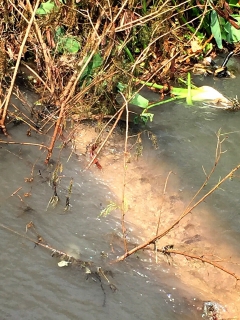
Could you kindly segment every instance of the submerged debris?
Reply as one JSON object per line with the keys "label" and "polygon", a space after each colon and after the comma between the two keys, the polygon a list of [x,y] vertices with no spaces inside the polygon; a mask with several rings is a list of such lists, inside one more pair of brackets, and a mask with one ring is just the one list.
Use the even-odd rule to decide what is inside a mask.
{"label": "submerged debris", "polygon": [[210,75],[214,77],[221,78],[235,78],[235,77],[232,73],[228,71],[227,66],[229,59],[233,56],[234,52],[232,50],[225,58],[221,65],[219,67],[213,59],[209,56],[203,59],[204,60],[200,63],[196,63],[194,66],[193,71],[194,74],[198,75],[202,74],[206,76]]}
{"label": "submerged debris", "polygon": [[[78,259],[67,253],[57,249],[49,245],[38,233],[36,227],[31,220],[26,226],[26,233],[31,230],[33,234],[38,238],[35,240],[26,236],[23,237],[35,243],[35,247],[40,246],[50,251],[51,253],[51,257],[54,257],[60,260],[58,262],[58,267],[75,267],[81,269],[87,276],[87,280],[90,276],[94,281],[99,280],[101,288],[104,294],[104,300],[103,305],[105,305],[106,299],[106,294],[103,284],[104,286],[105,282],[114,293],[117,289],[117,288],[109,279],[108,275],[113,276],[112,272],[109,270],[105,270],[100,266],[94,265],[93,261],[86,261]],[[7,229],[11,231],[11,229]],[[17,233],[21,236],[21,234]]]}
{"label": "submerged debris", "polygon": [[221,100],[217,100],[210,103],[204,103],[203,102],[204,106],[213,108],[225,110],[230,111],[239,111],[240,109],[240,103],[237,97],[236,98],[230,99],[225,102],[226,101]]}
{"label": "submerged debris", "polygon": [[223,306],[216,302],[208,301],[209,302],[204,302],[203,311],[202,317],[207,319],[210,320],[222,320],[223,318],[223,313],[227,311],[226,310]]}

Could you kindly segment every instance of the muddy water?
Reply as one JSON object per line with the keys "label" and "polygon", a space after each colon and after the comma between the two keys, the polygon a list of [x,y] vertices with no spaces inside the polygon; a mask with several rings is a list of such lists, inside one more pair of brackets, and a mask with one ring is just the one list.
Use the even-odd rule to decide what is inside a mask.
{"label": "muddy water", "polygon": [[[176,171],[180,180],[180,192],[189,196],[198,190],[205,178],[205,173],[209,173],[215,162],[215,155],[217,143],[217,132],[221,133],[220,140],[225,140],[222,144],[222,155],[213,175],[205,189],[207,191],[222,178],[240,163],[240,154],[239,150],[240,136],[240,129],[239,125],[240,117],[240,112],[232,112],[214,109],[202,105],[189,107],[182,104],[177,104],[173,105],[167,105],[154,109],[154,120],[150,127],[157,136],[160,142],[160,147],[158,151],[158,160],[171,163],[168,168]],[[211,227],[214,237],[221,239],[221,242],[229,241],[238,256],[239,254],[240,226],[239,211],[239,182],[240,173],[237,172],[233,179],[229,180],[208,199],[205,202],[211,207],[211,214],[205,218],[213,218],[214,228]],[[239,84],[240,78],[238,74],[236,79],[218,79],[216,80],[203,78],[196,80],[197,85],[209,84],[227,96],[232,97],[239,96]],[[235,60],[237,66],[240,60]],[[208,226],[208,220],[206,220],[206,229]],[[150,95],[153,101],[154,97]]]}
{"label": "muddy water", "polygon": [[[46,153],[35,146],[1,145],[0,151],[1,185],[0,194],[1,216],[0,241],[1,245],[1,267],[0,318],[4,320],[65,319],[169,319],[200,319],[202,302],[169,270],[168,265],[158,266],[147,256],[143,260],[134,258],[119,264],[108,264],[122,253],[122,242],[117,239],[121,229],[120,222],[112,216],[101,220],[98,216],[109,200],[114,198],[108,187],[88,171],[84,172],[86,162],[84,157],[75,158],[70,147],[60,151],[60,141],[56,146],[52,164],[47,167],[44,164]],[[58,268],[59,259],[51,256],[52,251],[36,246],[24,236],[36,239],[36,232],[51,246],[83,260],[92,261],[95,268],[101,266],[104,271],[110,269],[113,275],[110,280],[118,288],[113,294],[104,278],[101,285],[97,277],[91,275],[87,276],[80,267]],[[21,125],[9,128],[11,136],[7,138],[1,137],[4,141],[11,141],[41,143],[49,143],[50,138],[32,133],[31,137],[26,136],[26,127]],[[54,192],[49,183],[60,156],[63,170],[56,188],[60,201],[55,208],[48,204]],[[71,207],[69,211],[64,211],[69,184],[72,177],[74,182],[70,201]],[[21,236],[6,229],[3,225],[21,234]],[[26,227],[32,221],[36,229]],[[108,253],[108,258],[101,257],[101,252]],[[137,235],[130,240],[138,243]]]}
{"label": "muddy water", "polygon": [[[116,216],[110,215],[104,219],[99,217],[100,212],[115,196],[101,176],[89,171],[84,171],[86,160],[84,156],[75,157],[70,147],[59,152],[60,141],[55,148],[54,163],[47,167],[43,164],[46,154],[37,147],[31,147],[16,145],[0,145],[1,188],[0,193],[1,219],[0,223],[22,234],[36,239],[31,227],[26,234],[26,226],[31,220],[34,224],[37,232],[51,246],[83,260],[92,261],[94,270],[99,266],[104,270],[111,270],[113,277],[109,278],[118,290],[113,293],[103,278],[103,291],[99,280],[94,276],[88,276],[78,267],[58,268],[59,259],[50,256],[52,252],[36,246],[28,240],[1,227],[0,231],[1,249],[1,284],[0,303],[1,319],[107,319],[200,319],[202,314],[202,300],[208,300],[212,298],[206,289],[200,294],[203,288],[192,281],[179,281],[177,269],[165,262],[157,265],[152,256],[140,254],[140,259],[135,256],[123,263],[108,264],[123,252],[120,238],[121,224]],[[165,183],[167,173],[172,170],[176,175],[168,181],[168,192],[176,192],[183,202],[187,203],[204,179],[203,168],[207,173],[213,165],[216,146],[216,133],[220,128],[227,138],[222,147],[224,152],[212,180],[206,187],[206,191],[230,170],[239,163],[239,121],[240,113],[234,113],[196,106],[188,108],[182,104],[168,104],[154,109],[154,121],[148,126],[157,135],[159,150],[153,151],[146,138],[142,161],[147,162],[150,173],[146,171],[145,180],[151,179],[152,188],[156,190]],[[200,215],[201,224],[197,236],[201,237],[203,232],[205,237],[219,249],[217,253],[227,255],[228,251],[233,258],[239,257],[240,224],[239,215],[239,178],[235,177],[202,204],[204,209],[196,212]],[[44,137],[33,133],[29,139],[26,135],[26,126],[20,125],[9,129],[11,137],[1,139],[20,142],[49,143],[50,137]],[[48,204],[54,192],[48,182],[55,169],[60,155],[63,168],[57,190],[60,200],[55,208]],[[230,96],[238,95],[239,78],[235,80],[218,80],[208,84]],[[70,201],[71,207],[69,211],[64,211],[69,182],[73,178],[74,183]],[[131,242],[139,244],[138,233],[134,225],[129,223],[128,228],[131,232]],[[160,97],[146,90],[144,94],[152,100],[156,100]],[[108,258],[104,258],[101,252],[108,253]],[[172,238],[176,248],[179,243]],[[161,172],[158,178],[153,174]],[[202,81],[198,79],[198,85],[202,85]],[[30,95],[29,100],[36,99]]]}
{"label": "muddy water", "polygon": [[[178,182],[177,188],[182,199],[186,204],[200,187],[205,179],[205,174],[209,173],[215,162],[215,156],[217,141],[217,132],[221,133],[220,140],[225,140],[222,144],[222,154],[217,166],[210,180],[201,193],[202,196],[207,192],[222,178],[239,164],[239,151],[240,131],[239,126],[240,112],[230,112],[207,107],[202,104],[197,106],[189,107],[181,103],[163,105],[152,109],[154,116],[153,122],[148,126],[158,136],[159,146],[156,159],[150,149],[145,152],[145,156],[148,160],[149,164],[156,168],[163,166],[166,173],[172,171],[176,174]],[[212,246],[211,254],[222,257],[226,261],[235,261],[236,265],[229,263],[226,268],[239,274],[239,260],[240,254],[239,243],[240,239],[239,198],[239,175],[238,171],[232,178],[227,181],[212,195],[193,212],[191,219],[196,218],[201,224],[197,235],[203,235]],[[234,284],[227,281],[214,279],[209,276],[208,290],[215,293],[223,303],[237,309],[239,305],[238,294],[231,298],[227,297],[227,291],[231,294],[235,291]],[[239,70],[237,70],[237,79],[220,79],[216,80],[203,78],[197,79],[195,83],[199,86],[206,84],[213,86],[227,96],[232,97],[239,96]],[[144,95],[153,101],[157,101],[159,97],[145,90]],[[179,242],[175,241],[176,246],[182,246]],[[237,67],[240,61],[234,60]],[[199,250],[203,245],[196,244]],[[165,179],[167,175],[159,177]],[[239,310],[235,314],[239,316]],[[213,275],[211,270],[210,275]]]}

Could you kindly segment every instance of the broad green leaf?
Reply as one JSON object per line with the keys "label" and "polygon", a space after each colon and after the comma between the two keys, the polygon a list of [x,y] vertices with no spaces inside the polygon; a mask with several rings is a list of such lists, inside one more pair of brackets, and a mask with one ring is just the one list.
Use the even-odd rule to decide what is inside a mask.
{"label": "broad green leaf", "polygon": [[130,101],[131,104],[138,106],[141,108],[145,109],[147,108],[149,104],[149,100],[145,98],[141,95],[137,93],[136,93],[132,99]]}
{"label": "broad green leaf", "polygon": [[218,15],[215,10],[212,10],[211,12],[210,19],[210,23],[211,31],[214,37],[216,42],[219,49],[223,49],[222,43],[222,39],[221,30],[218,18]]}
{"label": "broad green leaf", "polygon": [[[239,30],[234,27],[228,22],[226,22],[224,26],[224,30],[226,33],[226,41],[230,43],[237,42],[239,42],[240,40],[240,30]],[[240,16],[238,15],[234,15],[234,18],[238,20],[238,24],[240,25]]]}
{"label": "broad green leaf", "polygon": [[93,57],[92,61],[93,59],[92,68],[93,70],[100,67],[102,65],[103,61],[103,60],[100,54],[98,53],[96,53]]}
{"label": "broad green leaf", "polygon": [[234,7],[238,7],[239,8],[240,7],[239,2],[239,0],[230,0],[229,3],[230,6]]}
{"label": "broad green leaf", "polygon": [[55,32],[55,38],[58,46],[57,47],[59,53],[70,53],[74,54],[78,52],[80,50],[81,46],[78,40],[74,39],[76,38],[70,35],[69,36],[65,36],[65,31],[63,27],[58,27]]}
{"label": "broad green leaf", "polygon": [[49,0],[49,1],[42,3],[39,7],[36,12],[36,14],[43,15],[45,15],[51,13],[54,9],[58,9],[57,8],[53,0]]}
{"label": "broad green leaf", "polygon": [[65,35],[65,31],[63,27],[62,28],[61,26],[57,28],[55,32],[55,36],[58,41],[59,37],[63,37]]}
{"label": "broad green leaf", "polygon": [[69,36],[61,39],[58,44],[58,51],[61,52],[65,52],[74,54],[78,52],[79,51],[81,47],[79,42],[71,36]]}
{"label": "broad green leaf", "polygon": [[[80,81],[84,79],[86,77],[91,77],[96,69],[100,67],[102,64],[103,60],[100,54],[98,53],[96,53],[86,67],[83,72],[80,78]],[[88,60],[89,56],[87,56],[84,61],[84,63]]]}

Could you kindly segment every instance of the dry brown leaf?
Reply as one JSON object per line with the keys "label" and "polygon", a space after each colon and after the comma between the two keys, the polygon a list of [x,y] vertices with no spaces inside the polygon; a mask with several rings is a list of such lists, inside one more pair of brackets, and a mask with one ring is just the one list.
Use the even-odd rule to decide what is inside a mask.
{"label": "dry brown leaf", "polygon": [[192,40],[191,43],[191,48],[193,53],[198,52],[196,51],[201,51],[202,50],[202,46],[199,44],[198,40]]}

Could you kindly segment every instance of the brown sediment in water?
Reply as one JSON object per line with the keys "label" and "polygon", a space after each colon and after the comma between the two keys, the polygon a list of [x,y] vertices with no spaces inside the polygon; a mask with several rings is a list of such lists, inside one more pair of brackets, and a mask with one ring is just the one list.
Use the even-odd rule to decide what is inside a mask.
{"label": "brown sediment in water", "polygon": [[[126,178],[125,197],[127,208],[125,219],[127,224],[133,226],[132,231],[128,231],[128,238],[139,236],[142,242],[155,237],[158,223],[160,216],[159,233],[175,222],[188,204],[186,196],[182,194],[179,176],[176,167],[167,180],[169,173],[169,163],[159,163],[158,159],[154,158],[154,152],[147,153],[136,160],[132,146],[135,140],[129,138],[128,149],[132,150],[126,168]],[[189,287],[189,293],[203,301],[216,301],[225,306],[227,311],[223,317],[238,319],[240,315],[240,304],[239,285],[234,277],[202,261],[179,255],[172,254],[169,259],[161,253],[155,254],[152,244],[147,251],[155,262],[166,267],[185,284]],[[212,218],[210,209],[205,204],[201,204],[184,218],[175,228],[157,242],[157,247],[160,249],[167,245],[173,245],[176,250],[208,259],[213,261],[240,277],[240,260],[236,257],[233,249],[226,244],[221,243],[221,230],[214,230],[214,218]],[[107,185],[117,198],[119,206],[122,200],[124,179],[124,167],[123,160],[125,135],[118,127],[102,150],[98,159],[103,169],[99,170],[93,163],[91,169],[97,177]],[[94,142],[97,136],[95,128],[85,125],[79,125],[75,140],[77,153],[86,155],[85,166],[90,160],[89,153],[86,154],[86,146]],[[194,195],[188,195],[189,200]],[[149,151],[149,146],[145,147]]]}

